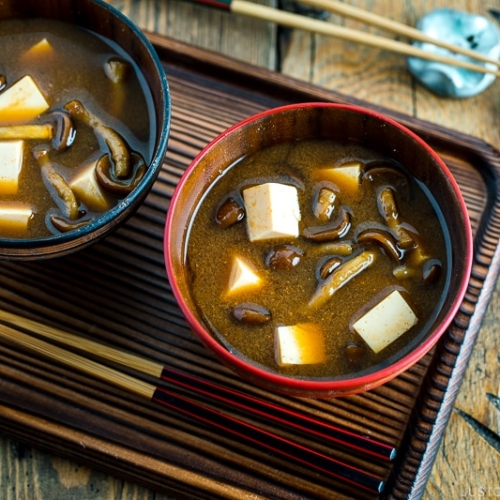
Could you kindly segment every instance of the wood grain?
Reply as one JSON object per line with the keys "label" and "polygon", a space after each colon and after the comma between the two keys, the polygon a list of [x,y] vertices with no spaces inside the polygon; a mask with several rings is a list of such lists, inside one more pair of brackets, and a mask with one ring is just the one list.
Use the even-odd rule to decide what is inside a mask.
{"label": "wood grain", "polygon": [[[187,0],[107,0],[110,4],[117,8],[136,23],[142,29],[169,36],[189,44],[234,57],[249,63],[274,69],[277,63],[276,42],[276,27],[270,23],[266,23],[240,16],[232,16],[227,12],[200,5]],[[259,0],[264,5],[274,5],[275,0]]]}
{"label": "wood grain", "polygon": [[[500,91],[497,82],[476,97],[460,100],[439,98],[413,80],[406,68],[406,61],[400,56],[357,45],[299,32],[287,33],[282,72],[378,105],[480,138],[495,146],[499,147],[500,113]],[[482,488],[492,496],[500,484],[500,457],[457,415],[453,413],[428,483],[424,499],[449,498],[479,495]],[[500,337],[498,331],[500,287],[497,287],[476,344],[455,405],[471,414],[494,430],[500,427],[498,412],[488,403],[485,396],[486,392],[498,393],[500,382],[500,367],[497,358],[500,348]],[[416,0],[395,2],[368,0],[350,0],[348,3],[411,25],[427,12],[437,7],[448,7],[486,15],[485,7],[500,8],[500,2],[464,1]],[[354,28],[366,30],[382,35],[380,30],[366,27],[357,22],[332,15],[329,20]]]}
{"label": "wood grain", "polygon": [[[407,72],[404,59],[397,55],[304,33],[286,31],[282,33],[280,51],[276,50],[276,28],[257,21],[238,18],[203,7],[175,0],[112,0],[112,4],[119,8],[142,28],[154,31],[267,68],[281,67],[283,73],[402,113],[478,137],[498,147],[500,111],[500,94],[497,83],[478,96],[463,101],[438,98],[415,82]],[[0,442],[0,498],[8,500],[34,500],[149,499],[163,500],[175,498],[148,490],[129,482],[117,479],[4,438]],[[457,415],[452,414],[427,486],[426,499],[480,496],[481,488],[497,497],[500,484],[500,465],[498,455]],[[455,405],[471,414],[493,429],[499,428],[498,414],[486,401],[485,392],[499,393],[500,369],[497,359],[500,348],[500,336],[496,333],[500,313],[500,287],[496,287]],[[402,0],[398,2],[371,0],[347,0],[352,4],[412,25],[423,13],[440,6],[447,6],[484,14],[485,4],[479,0]],[[380,33],[357,23],[331,16],[330,21]],[[491,0],[487,6],[500,8],[500,2]]]}
{"label": "wood grain", "polygon": [[[162,34],[166,34],[182,41],[235,57],[256,65],[274,69],[277,63],[276,42],[276,26],[235,16],[189,2],[170,0],[109,0],[110,4],[122,11],[142,28]],[[93,471],[69,460],[65,460],[12,440],[3,436],[0,440],[0,498],[7,500],[109,500],[165,500],[173,498],[99,472]],[[273,5],[273,0],[261,0],[265,5]]]}

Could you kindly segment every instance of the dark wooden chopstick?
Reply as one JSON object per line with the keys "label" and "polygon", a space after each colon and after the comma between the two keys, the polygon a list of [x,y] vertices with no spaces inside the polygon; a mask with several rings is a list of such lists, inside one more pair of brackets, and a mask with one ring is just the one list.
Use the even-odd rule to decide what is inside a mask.
{"label": "dark wooden chopstick", "polygon": [[[5,317],[12,316],[25,325],[23,329],[31,333],[28,334],[5,324],[0,324],[0,336],[44,356],[153,401],[223,430],[238,438],[265,448],[275,454],[313,468],[331,477],[370,492],[380,493],[384,486],[384,481],[368,472],[299,444],[249,423],[175,393],[163,387],[158,387],[63,348],[47,342],[33,335],[40,332],[30,329],[35,325],[40,325],[44,329],[55,330],[59,342],[65,342],[69,338],[68,345],[73,345],[79,338],[69,334],[5,312]],[[102,350],[115,350],[115,357],[121,358],[121,352],[86,339],[80,339],[98,346],[98,350],[90,351],[94,354],[100,356]],[[138,357],[125,353],[127,357],[137,358]],[[137,365],[137,359],[133,362]]]}
{"label": "dark wooden chopstick", "polygon": [[334,37],[348,41],[374,47],[412,57],[435,61],[473,71],[500,76],[498,69],[500,61],[489,60],[494,66],[486,66],[424,50],[412,45],[361,31],[335,25],[331,23],[284,11],[245,0],[190,0],[198,3],[203,4],[261,20],[292,28],[300,29],[314,33]]}

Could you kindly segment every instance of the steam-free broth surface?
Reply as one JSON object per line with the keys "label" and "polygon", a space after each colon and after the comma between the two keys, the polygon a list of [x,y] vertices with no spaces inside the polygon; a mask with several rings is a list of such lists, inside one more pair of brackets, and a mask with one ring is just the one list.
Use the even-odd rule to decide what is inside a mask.
{"label": "steam-free broth surface", "polygon": [[[49,140],[24,139],[24,156],[17,195],[0,195],[0,202],[28,204],[34,212],[23,234],[0,227],[0,238],[40,238],[77,227],[98,217],[108,210],[94,207],[76,194],[77,214],[64,214],[64,198],[50,180],[55,175],[43,175],[43,165],[49,163],[51,174],[55,173],[68,183],[76,177],[78,170],[95,162],[109,153],[110,148],[105,137],[97,132],[95,123],[99,121],[119,136],[130,154],[134,153],[146,167],[152,156],[155,138],[151,99],[144,79],[132,59],[112,42],[77,26],[46,19],[0,21],[0,44],[2,48],[0,74],[3,78],[3,93],[27,74],[33,79],[49,105],[49,109],[26,123],[35,124],[45,123],[52,112],[57,111],[70,115],[68,103],[80,103],[94,121],[90,124],[74,115],[75,136],[71,146],[63,151],[55,151]],[[105,70],[105,65],[114,60],[124,62],[127,74],[120,82],[113,81]],[[104,190],[107,207],[112,208],[126,194]],[[0,113],[0,126],[8,127],[14,124]],[[47,45],[48,49],[31,50],[42,41]],[[61,227],[55,227],[51,220],[51,214],[56,214],[55,221],[61,221]]]}
{"label": "steam-free broth surface", "polygon": [[[447,239],[432,201],[416,181],[401,166],[369,149],[327,141],[300,141],[271,147],[235,163],[217,180],[199,206],[189,233],[187,260],[193,296],[201,315],[212,332],[227,348],[272,370],[290,375],[310,377],[332,377],[366,369],[393,355],[424,330],[438,309],[447,278]],[[299,236],[275,240],[249,242],[245,220],[246,214],[240,214],[237,221],[224,228],[216,221],[221,206],[228,197],[244,206],[242,192],[248,187],[271,182],[297,187],[301,215]],[[420,244],[419,252],[435,265],[433,278],[424,280],[421,275],[409,277],[410,272],[395,278],[395,269],[401,270],[411,251],[398,264],[377,241],[361,241],[363,230],[386,230],[386,222],[380,211],[380,192],[390,187],[396,201],[402,223]],[[378,353],[373,352],[353,328],[353,322],[392,290],[399,290],[418,318],[419,323]],[[319,324],[325,336],[325,362],[279,366],[276,361],[275,330],[278,325]],[[356,276],[316,308],[311,306],[311,300],[323,281],[320,269],[327,260],[345,262],[360,254],[365,250],[376,254],[375,263]],[[228,295],[229,274],[235,255],[251,263],[262,281],[262,286]],[[362,169],[358,190],[351,193],[323,177],[322,168],[359,163]],[[342,218],[342,211],[348,214],[350,222],[342,237],[317,241],[304,237],[308,229],[333,225]],[[325,186],[332,187],[337,194],[330,220],[318,218],[313,211],[318,205],[318,191]],[[270,313],[271,319],[246,323],[235,318],[234,309],[243,304],[257,305]],[[270,251],[284,245],[292,245],[297,251],[293,265],[276,269],[270,263]],[[335,247],[339,242],[346,245]]]}

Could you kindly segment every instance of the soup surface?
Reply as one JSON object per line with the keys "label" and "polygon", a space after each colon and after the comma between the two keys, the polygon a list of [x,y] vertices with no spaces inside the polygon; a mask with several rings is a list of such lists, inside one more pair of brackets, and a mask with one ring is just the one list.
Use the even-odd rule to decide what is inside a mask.
{"label": "soup surface", "polygon": [[[47,103],[47,108],[37,115],[28,119],[9,111],[8,105],[0,110],[0,147],[7,142],[22,143],[22,165],[18,176],[16,192],[4,191],[0,181],[0,238],[40,238],[77,228],[95,219],[113,207],[135,187],[151,159],[155,140],[152,102],[145,80],[134,62],[123,50],[110,41],[96,34],[75,26],[47,19],[25,19],[0,21],[0,44],[2,48],[2,57],[0,65],[0,103],[3,95],[26,77],[30,77],[37,95],[41,94]],[[11,207],[20,207],[29,212],[24,221],[8,221]],[[32,133],[41,129],[43,123],[52,126],[52,137],[36,138]],[[11,139],[14,126],[34,125],[33,129],[19,132]],[[58,135],[67,133],[64,144],[54,145]],[[127,166],[119,172],[119,164]],[[63,120],[67,129],[62,133]],[[100,171],[95,170],[99,163]]]}
{"label": "soup surface", "polygon": [[[274,146],[238,161],[218,178],[200,204],[189,233],[186,265],[191,278],[193,297],[204,321],[214,334],[228,349],[273,371],[300,377],[333,377],[364,370],[389,358],[426,330],[437,312],[448,277],[448,241],[434,203],[425,190],[403,167],[369,149],[327,141],[304,141]],[[248,188],[270,184],[295,187],[300,215],[298,235],[250,240],[249,201]],[[417,324],[410,323],[399,336],[373,349],[359,333],[357,321],[395,290],[404,299]],[[280,350],[288,349],[288,345],[279,345],[277,334],[278,327],[297,325],[302,327],[302,340],[295,339],[306,352],[305,361],[287,362],[280,358]],[[233,291],[236,259],[245,262],[255,281]],[[351,176],[335,175],[346,166]],[[380,323],[390,312],[375,317],[374,323]],[[283,206],[294,204],[291,198],[276,204]],[[307,361],[307,349],[322,351],[312,354]],[[318,345],[316,335],[322,336]]]}

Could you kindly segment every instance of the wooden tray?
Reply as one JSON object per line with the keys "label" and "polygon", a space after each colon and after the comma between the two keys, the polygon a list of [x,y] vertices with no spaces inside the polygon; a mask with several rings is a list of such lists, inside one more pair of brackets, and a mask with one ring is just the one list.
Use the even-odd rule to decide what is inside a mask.
{"label": "wooden tray", "polygon": [[[173,115],[169,148],[161,175],[143,206],[127,224],[107,239],[76,255],[41,263],[1,262],[0,285],[0,307],[81,334],[304,412],[394,445],[400,450],[393,463],[380,463],[323,446],[312,438],[278,426],[269,428],[364,468],[388,481],[382,497],[400,499],[421,496],[498,273],[499,202],[498,191],[499,152],[478,140],[381,109],[417,132],[437,150],[455,175],[466,199],[475,235],[475,262],[468,292],[455,321],[433,352],[397,379],[369,393],[335,400],[297,400],[265,392],[238,379],[211,357],[191,333],[173,299],[165,273],[162,249],[164,220],[171,195],[183,171],[198,151],[223,129],[256,112],[285,103],[316,100],[355,102],[347,97],[160,37],[149,34],[166,68],[172,93]],[[232,498],[236,500],[266,498],[292,499],[375,498],[323,476],[304,466],[294,466],[283,459],[241,443],[174,412],[118,391],[110,386],[5,344],[0,351],[0,430],[14,438],[178,498],[197,499]]]}

